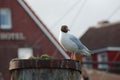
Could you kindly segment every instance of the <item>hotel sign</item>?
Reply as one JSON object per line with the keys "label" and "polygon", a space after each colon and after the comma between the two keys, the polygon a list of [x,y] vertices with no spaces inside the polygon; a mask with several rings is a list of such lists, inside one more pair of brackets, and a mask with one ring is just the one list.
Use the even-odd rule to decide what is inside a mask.
{"label": "hotel sign", "polygon": [[16,32],[12,33],[14,32],[10,33],[6,33],[2,32],[4,33],[0,33],[0,40],[24,40],[25,39],[25,35],[24,37],[23,33]]}

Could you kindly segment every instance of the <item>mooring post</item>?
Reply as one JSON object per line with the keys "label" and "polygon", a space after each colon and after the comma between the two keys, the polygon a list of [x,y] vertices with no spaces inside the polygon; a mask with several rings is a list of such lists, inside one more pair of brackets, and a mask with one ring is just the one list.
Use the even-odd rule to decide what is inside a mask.
{"label": "mooring post", "polygon": [[16,59],[15,60],[11,60],[10,63],[9,69],[11,73],[11,80],[80,80],[80,76],[81,70],[80,66],[81,66],[80,62],[76,60],[64,59],[51,59],[47,60],[37,59],[28,59],[24,60]]}

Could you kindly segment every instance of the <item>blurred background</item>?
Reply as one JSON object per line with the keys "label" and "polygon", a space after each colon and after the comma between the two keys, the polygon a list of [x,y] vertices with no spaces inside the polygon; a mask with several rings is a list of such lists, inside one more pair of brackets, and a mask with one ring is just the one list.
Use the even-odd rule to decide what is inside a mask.
{"label": "blurred background", "polygon": [[119,18],[120,16],[120,1],[118,0],[73,0],[54,0],[35,0],[37,1],[31,0],[25,0],[40,19],[42,19],[47,26],[53,33],[56,37],[59,35],[59,30],[60,26],[64,24],[68,25],[72,33],[78,37],[78,38],[82,36],[87,29],[91,26],[95,25],[95,27],[98,27],[97,24],[100,21],[107,20],[111,22],[115,22],[120,20]]}
{"label": "blurred background", "polygon": [[90,57],[83,56],[82,59],[82,64],[85,69],[86,69],[87,75],[90,79],[91,80],[119,80],[120,78],[120,14],[120,0],[11,0],[13,1],[7,0],[0,0],[0,80],[10,80],[9,66],[9,62],[10,60],[15,58],[22,59],[28,59],[33,56],[40,56],[43,54],[47,54],[56,59],[63,58],[61,59],[68,58],[69,58],[69,53],[66,53],[59,43],[58,40],[61,25],[66,24],[64,25],[68,25],[70,29],[70,33],[74,35],[81,40],[81,42],[94,52],[94,53],[95,54]]}

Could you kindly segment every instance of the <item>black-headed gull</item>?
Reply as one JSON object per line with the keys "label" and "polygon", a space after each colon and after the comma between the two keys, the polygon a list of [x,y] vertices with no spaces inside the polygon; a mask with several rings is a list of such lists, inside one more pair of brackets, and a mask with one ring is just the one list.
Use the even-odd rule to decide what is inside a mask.
{"label": "black-headed gull", "polygon": [[60,43],[66,51],[74,53],[75,56],[75,54],[78,55],[76,54],[81,55],[85,55],[90,56],[91,55],[91,51],[85,46],[80,42],[80,40],[73,35],[68,33],[69,30],[67,25],[63,25],[61,28],[61,30],[59,36],[59,41]]}

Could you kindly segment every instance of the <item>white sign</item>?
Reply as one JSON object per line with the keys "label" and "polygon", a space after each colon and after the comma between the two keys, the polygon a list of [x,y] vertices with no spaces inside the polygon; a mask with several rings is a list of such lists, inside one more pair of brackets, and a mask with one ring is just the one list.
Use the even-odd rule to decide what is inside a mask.
{"label": "white sign", "polygon": [[0,33],[0,40],[24,40],[25,38],[23,34],[24,33]]}

